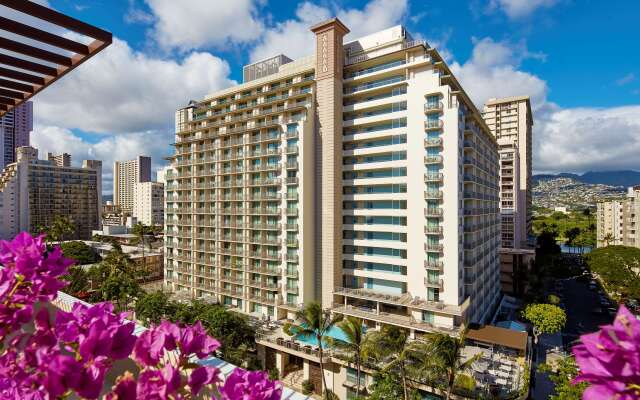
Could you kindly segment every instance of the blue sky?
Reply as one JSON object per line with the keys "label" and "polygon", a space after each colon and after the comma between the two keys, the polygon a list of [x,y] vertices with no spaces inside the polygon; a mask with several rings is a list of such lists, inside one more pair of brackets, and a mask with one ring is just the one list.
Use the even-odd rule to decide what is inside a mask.
{"label": "blue sky", "polygon": [[151,154],[157,168],[171,151],[173,111],[186,102],[241,80],[241,67],[252,60],[280,52],[295,57],[310,53],[308,26],[324,17],[339,15],[356,35],[366,34],[399,23],[405,25],[414,36],[424,38],[442,53],[478,107],[491,96],[530,95],[534,106],[534,171],[545,172],[626,169],[640,169],[640,46],[639,1],[554,0],[481,0],[459,1],[413,0],[324,1],[210,0],[49,0],[49,6],[113,32],[116,39],[110,48],[53,87],[36,101],[36,128],[32,141],[44,151],[71,151],[77,162],[86,157],[104,158],[106,164],[141,153]]}

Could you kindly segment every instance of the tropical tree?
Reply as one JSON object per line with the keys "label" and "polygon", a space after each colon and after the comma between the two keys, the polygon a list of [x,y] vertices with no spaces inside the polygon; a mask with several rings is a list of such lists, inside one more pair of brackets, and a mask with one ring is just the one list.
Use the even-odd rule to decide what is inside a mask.
{"label": "tropical tree", "polygon": [[566,314],[560,307],[550,304],[538,303],[540,304],[531,304],[527,305],[522,313],[523,318],[529,321],[533,326],[533,331],[535,342],[536,344],[540,335],[545,333],[550,334],[559,332],[563,329],[566,322]]}
{"label": "tropical tree", "polygon": [[549,400],[578,400],[582,399],[583,392],[589,385],[585,382],[574,383],[573,381],[579,372],[574,356],[568,356],[557,361],[555,368],[548,364],[540,364],[538,367],[538,372],[547,373],[548,377],[554,385],[554,394],[549,397]]}
{"label": "tropical tree", "polygon": [[90,246],[81,241],[71,241],[67,242],[64,242],[59,245],[65,257],[70,258],[74,260],[76,265],[82,265],[93,264],[100,261],[101,258],[97,251]]}
{"label": "tropical tree", "polygon": [[366,339],[365,330],[362,319],[349,316],[337,325],[344,334],[346,340],[330,340],[330,343],[337,349],[345,350],[350,360],[356,366],[356,377],[357,381],[356,390],[356,398],[360,398],[360,389],[361,375],[362,359],[364,344]]}
{"label": "tropical tree", "polygon": [[465,339],[463,333],[459,337],[455,337],[441,333],[433,333],[426,336],[426,340],[428,348],[429,358],[425,364],[437,372],[441,376],[446,392],[446,400],[450,399],[456,383],[460,381],[467,371],[471,369],[472,365],[478,358],[480,354],[463,361],[462,352]]}
{"label": "tropical tree", "polygon": [[145,225],[141,223],[137,223],[132,227],[132,232],[136,237],[133,244],[139,244],[142,252],[143,270],[146,271],[145,245],[146,245],[148,240],[149,248],[150,251],[152,247],[153,238],[155,238],[155,231],[154,227]]}
{"label": "tropical tree", "polygon": [[613,236],[611,232],[610,232],[606,234],[605,235],[603,239],[604,243],[605,243],[605,247],[609,246],[609,243],[613,240]]}
{"label": "tropical tree", "polygon": [[175,304],[170,300],[168,295],[160,290],[152,293],[146,293],[137,300],[135,306],[135,313],[138,320],[142,321],[144,325],[148,326],[151,324],[159,324],[164,319],[170,320],[174,321],[174,316],[176,308]]}
{"label": "tropical tree", "polygon": [[[405,389],[395,374],[387,373],[376,373],[373,378],[373,383],[370,387],[370,392],[368,398],[370,400],[386,400],[403,398],[405,395]],[[420,400],[421,398],[415,390],[409,389],[409,400]]]}
{"label": "tropical tree", "polygon": [[403,396],[404,400],[410,400],[411,391],[409,378],[419,371],[425,372],[427,370],[421,367],[429,356],[427,347],[424,342],[417,340],[410,340],[408,332],[404,329],[394,326],[385,325],[380,331],[375,331],[368,333],[363,348],[363,354],[367,359],[371,359],[378,367],[382,374],[396,374],[400,379],[403,389]]}
{"label": "tropical tree", "polygon": [[323,347],[330,331],[334,326],[342,320],[342,315],[338,314],[332,316],[330,310],[323,310],[320,304],[316,302],[311,302],[302,309],[296,312],[296,323],[287,323],[284,327],[284,332],[291,336],[311,336],[315,337],[318,343],[319,351],[320,367],[322,378],[323,388],[320,389],[326,399],[329,397],[325,389],[327,388],[324,370]]}
{"label": "tropical tree", "polygon": [[98,294],[101,300],[108,301],[114,300],[120,311],[128,308],[129,302],[144,293],[138,282],[138,272],[134,264],[128,255],[123,252],[120,244],[114,243],[112,249],[100,263],[90,268],[89,275],[93,282],[98,283]]}
{"label": "tropical tree", "polygon": [[578,227],[574,227],[569,229],[565,232],[565,235],[567,239],[567,244],[571,246],[574,245],[574,242],[576,238],[580,235],[581,231],[582,230]]}
{"label": "tropical tree", "polygon": [[51,224],[47,226],[39,226],[38,231],[46,235],[45,241],[49,244],[56,242],[60,242],[64,241],[66,236],[76,231],[76,226],[72,223],[68,217],[60,215],[55,215],[52,220]]}
{"label": "tropical tree", "polygon": [[622,297],[627,297],[640,299],[640,249],[634,247],[613,245],[606,247],[596,249],[584,257],[589,269],[596,274],[604,282],[605,286],[609,291],[618,293]]}

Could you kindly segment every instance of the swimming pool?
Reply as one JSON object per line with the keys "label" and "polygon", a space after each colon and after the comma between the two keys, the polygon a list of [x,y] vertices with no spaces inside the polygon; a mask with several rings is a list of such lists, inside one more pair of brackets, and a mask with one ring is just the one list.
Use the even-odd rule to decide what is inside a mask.
{"label": "swimming pool", "polygon": [[[328,336],[340,341],[348,342],[348,340],[341,328],[334,326],[327,332],[326,336]],[[315,335],[297,335],[293,337],[297,341],[304,344],[314,346],[318,346],[318,342]],[[323,344],[323,348],[327,347],[326,340]]]}

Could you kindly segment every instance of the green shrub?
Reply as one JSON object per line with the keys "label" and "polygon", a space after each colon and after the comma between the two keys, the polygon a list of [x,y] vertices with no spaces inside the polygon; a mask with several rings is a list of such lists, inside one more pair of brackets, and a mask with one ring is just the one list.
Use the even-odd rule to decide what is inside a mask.
{"label": "green shrub", "polygon": [[308,395],[312,394],[315,389],[315,385],[310,381],[308,380],[304,380],[302,383],[302,390],[303,394]]}

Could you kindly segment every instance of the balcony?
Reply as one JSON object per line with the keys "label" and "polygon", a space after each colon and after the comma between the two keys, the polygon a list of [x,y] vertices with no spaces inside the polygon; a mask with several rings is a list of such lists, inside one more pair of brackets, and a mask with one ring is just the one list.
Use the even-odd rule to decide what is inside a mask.
{"label": "balcony", "polygon": [[443,245],[438,243],[425,243],[424,246],[424,250],[428,252],[434,252],[441,253],[443,250]]}
{"label": "balcony", "polygon": [[439,102],[427,102],[424,106],[424,112],[427,114],[438,112],[440,112],[443,110],[444,106],[442,101],[437,101]]}
{"label": "balcony", "polygon": [[431,147],[441,147],[443,143],[443,139],[440,137],[436,138],[424,139],[424,147],[428,148]]}
{"label": "balcony", "polygon": [[443,174],[441,173],[428,173],[424,175],[424,181],[428,183],[429,182],[442,182],[443,180]]}
{"label": "balcony", "polygon": [[424,127],[426,131],[437,130],[442,129],[443,125],[443,121],[438,119],[439,120],[425,120],[424,123]]}
{"label": "balcony", "polygon": [[425,200],[439,200],[443,198],[443,192],[439,190],[435,191],[426,191],[424,192],[424,196]]}
{"label": "balcony", "polygon": [[289,185],[294,185],[298,184],[298,177],[287,177],[286,180],[286,184]]}
{"label": "balcony", "polygon": [[424,283],[426,287],[438,288],[441,291],[445,290],[444,289],[444,283],[443,279],[430,280],[429,278],[424,278]]}
{"label": "balcony", "polygon": [[298,152],[298,146],[288,146],[287,148],[286,146],[285,153],[288,154],[297,154]]}
{"label": "balcony", "polygon": [[424,228],[424,232],[425,234],[434,235],[441,235],[443,231],[443,230],[442,226],[425,226]]}
{"label": "balcony", "polygon": [[299,256],[296,254],[286,254],[285,256],[285,260],[289,262],[299,262]]}
{"label": "balcony", "polygon": [[298,231],[298,224],[286,224],[285,229],[288,231]]}
{"label": "balcony", "polygon": [[425,213],[424,211],[426,217],[442,217],[443,213],[443,210],[440,208],[429,207],[425,209]]}
{"label": "balcony", "polygon": [[442,164],[443,160],[443,157],[439,155],[435,155],[437,156],[425,156],[424,159],[424,163],[429,165],[438,164]]}
{"label": "balcony", "polygon": [[289,216],[298,216],[299,210],[296,208],[287,208],[286,211],[286,215]]}
{"label": "balcony", "polygon": [[291,161],[286,163],[286,168],[289,169],[298,169],[298,162],[294,161]]}
{"label": "balcony", "polygon": [[425,269],[430,270],[436,270],[440,272],[441,273],[443,273],[444,267],[444,265],[442,261],[430,261],[426,260],[425,259],[424,264]]}

